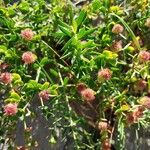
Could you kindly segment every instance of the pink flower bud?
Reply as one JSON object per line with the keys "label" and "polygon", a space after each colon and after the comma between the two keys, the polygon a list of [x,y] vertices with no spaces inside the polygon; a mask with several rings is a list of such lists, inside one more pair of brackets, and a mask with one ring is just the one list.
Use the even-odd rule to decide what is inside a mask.
{"label": "pink flower bud", "polygon": [[49,91],[45,90],[44,90],[39,93],[39,97],[43,99],[41,100],[49,100],[50,95]]}
{"label": "pink flower bud", "polygon": [[21,33],[22,38],[24,38],[24,39],[29,41],[32,40],[32,39],[34,35],[33,31],[30,29],[24,29],[26,30],[22,30]]}
{"label": "pink flower bud", "polygon": [[105,121],[100,121],[98,124],[98,129],[102,131],[107,131],[108,127],[108,123]]}
{"label": "pink flower bud", "polygon": [[122,48],[122,41],[113,41],[112,45],[111,46],[111,50],[115,52],[117,52],[121,50]]}
{"label": "pink flower bud", "polygon": [[81,94],[82,98],[87,101],[93,101],[95,98],[95,93],[92,89],[88,88],[87,88],[83,90],[82,89]]}
{"label": "pink flower bud", "polygon": [[134,123],[138,121],[138,119],[142,117],[144,114],[144,110],[146,109],[142,106],[140,106],[136,107],[133,111],[134,112],[129,113],[127,116],[127,122],[129,125]]}
{"label": "pink flower bud", "polygon": [[148,18],[145,23],[145,26],[150,27],[150,18]]}
{"label": "pink flower bud", "polygon": [[23,60],[25,64],[30,64],[34,62],[35,62],[36,58],[37,58],[36,55],[31,52],[24,52],[22,56],[22,60]]}
{"label": "pink flower bud", "polygon": [[136,121],[143,116],[144,113],[143,113],[145,109],[144,108],[143,106],[138,106],[133,112],[134,121]]}
{"label": "pink flower bud", "polygon": [[135,120],[133,114],[134,113],[131,113],[127,114],[126,118],[127,124],[131,125],[132,124],[133,124]]}
{"label": "pink flower bud", "polygon": [[124,29],[122,25],[118,24],[115,24],[112,29],[112,32],[116,34],[122,33]]}
{"label": "pink flower bud", "polygon": [[147,82],[145,80],[141,79],[142,80],[139,80],[135,83],[134,88],[136,91],[143,91],[147,86]]}
{"label": "pink flower bud", "polygon": [[150,53],[146,51],[141,51],[138,56],[138,58],[141,64],[142,63],[143,63],[150,60]]}
{"label": "pink flower bud", "polygon": [[146,96],[145,96],[143,97],[139,100],[139,102],[140,104],[145,107],[149,109],[150,109],[150,97]]}
{"label": "pink flower bud", "polygon": [[9,64],[5,63],[0,63],[0,69],[4,70],[9,67]]}
{"label": "pink flower bud", "polygon": [[105,68],[107,69],[99,70],[98,75],[98,79],[99,81],[103,81],[111,79],[112,74],[110,70],[111,69]]}
{"label": "pink flower bud", "polygon": [[111,144],[109,139],[106,139],[102,141],[102,150],[111,150]]}
{"label": "pink flower bud", "polygon": [[88,87],[83,83],[79,83],[78,85],[77,83],[77,89],[79,93],[80,93]]}
{"label": "pink flower bud", "polygon": [[0,76],[0,81],[5,84],[10,84],[12,80],[12,77],[10,73],[6,72],[4,74],[3,72]]}
{"label": "pink flower bud", "polygon": [[10,103],[6,105],[5,104],[4,109],[5,115],[10,116],[12,116],[16,114],[18,110],[17,106],[18,105],[14,103]]}

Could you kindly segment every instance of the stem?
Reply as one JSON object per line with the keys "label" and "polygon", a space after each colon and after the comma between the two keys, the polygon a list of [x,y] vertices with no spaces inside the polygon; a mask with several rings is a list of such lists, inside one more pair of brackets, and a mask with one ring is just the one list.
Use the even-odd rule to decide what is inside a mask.
{"label": "stem", "polygon": [[37,71],[36,80],[38,82],[40,76],[41,68],[40,66]]}
{"label": "stem", "polygon": [[114,16],[119,19],[121,23],[125,26],[126,29],[129,33],[134,43],[139,51],[141,50],[140,45],[137,39],[136,38],[135,34],[133,32],[126,22],[120,17],[117,15],[113,13],[110,14],[113,16]]}
{"label": "stem", "polygon": [[[40,65],[40,63],[37,61],[38,65],[39,65],[39,69],[38,70],[39,70],[39,75],[38,75],[38,71],[37,72],[36,82],[39,79],[39,75],[40,75],[41,70],[42,70],[50,82],[53,83],[53,81],[43,67],[43,66]],[[40,69],[40,70],[39,69]]]}
{"label": "stem", "polygon": [[[71,117],[71,112],[72,114],[71,109],[71,108],[69,104],[69,100],[67,94],[66,96],[65,88],[63,88],[63,91],[62,97],[64,97],[63,95],[65,95],[65,100],[66,103],[68,108],[69,116],[69,121],[70,125],[69,126],[71,127],[72,133],[73,138],[75,143],[77,147],[78,150],[79,148],[76,140],[77,138],[74,131],[74,125],[73,121]],[[60,71],[58,72],[60,80],[62,86],[64,86],[63,79],[61,74]]]}
{"label": "stem", "polygon": [[43,108],[44,104],[42,98],[40,98],[41,105]]}
{"label": "stem", "polygon": [[57,57],[59,57],[60,60],[67,66],[69,66],[67,62],[63,60],[59,54],[49,45],[44,41],[42,39],[42,43],[48,47]]}

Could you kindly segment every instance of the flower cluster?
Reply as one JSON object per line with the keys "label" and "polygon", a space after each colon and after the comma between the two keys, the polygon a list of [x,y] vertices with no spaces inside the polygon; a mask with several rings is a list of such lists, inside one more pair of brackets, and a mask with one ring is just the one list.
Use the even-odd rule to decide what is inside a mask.
{"label": "flower cluster", "polygon": [[18,111],[17,104],[13,103],[10,103],[6,105],[5,104],[4,109],[5,115],[10,116],[16,115],[17,111]]}
{"label": "flower cluster", "polygon": [[81,95],[84,100],[88,102],[93,101],[95,98],[95,93],[92,89],[88,88],[85,89],[81,91]]}
{"label": "flower cluster", "polygon": [[0,77],[0,82],[4,83],[5,84],[10,84],[12,80],[12,77],[10,73],[6,72],[5,72],[1,74]]}
{"label": "flower cluster", "polygon": [[150,59],[150,52],[146,51],[141,51],[138,56],[139,62],[143,63],[149,61]]}
{"label": "flower cluster", "polygon": [[110,69],[106,68],[105,69],[99,70],[98,75],[98,79],[99,81],[103,81],[110,80],[112,75],[112,73]]}
{"label": "flower cluster", "polygon": [[123,32],[124,30],[123,26],[119,24],[115,24],[112,29],[112,31],[114,34],[118,34]]}
{"label": "flower cluster", "polygon": [[127,114],[127,122],[129,125],[134,123],[138,121],[138,119],[142,117],[144,113],[145,108],[141,106],[139,106],[135,108],[131,113]]}
{"label": "flower cluster", "polygon": [[45,90],[44,90],[39,93],[39,97],[43,99],[41,100],[49,100],[50,95],[49,91]]}
{"label": "flower cluster", "polygon": [[100,121],[98,124],[98,129],[102,131],[107,131],[108,127],[108,123],[105,121]]}
{"label": "flower cluster", "polygon": [[22,38],[28,41],[32,40],[34,35],[33,31],[30,29],[24,29],[26,30],[22,30],[21,33]]}
{"label": "flower cluster", "polygon": [[35,62],[36,58],[37,58],[36,55],[31,52],[24,52],[22,56],[22,60],[23,60],[25,64],[30,64],[34,62]]}
{"label": "flower cluster", "polygon": [[134,86],[134,90],[138,92],[139,91],[144,91],[142,90],[146,89],[147,85],[147,82],[145,80],[141,79],[137,81]]}

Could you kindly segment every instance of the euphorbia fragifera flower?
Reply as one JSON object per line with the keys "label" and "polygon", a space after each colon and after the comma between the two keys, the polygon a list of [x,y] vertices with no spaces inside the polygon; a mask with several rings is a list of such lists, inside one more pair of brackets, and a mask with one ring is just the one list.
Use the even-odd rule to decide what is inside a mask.
{"label": "euphorbia fragifera flower", "polygon": [[22,38],[29,41],[32,40],[32,39],[34,35],[33,31],[30,29],[25,29],[21,31],[21,34]]}
{"label": "euphorbia fragifera flower", "polygon": [[111,150],[111,144],[109,139],[106,139],[102,141],[102,150]]}
{"label": "euphorbia fragifera flower", "polygon": [[5,72],[1,74],[0,77],[0,81],[5,84],[10,84],[12,80],[12,76],[11,73]]}
{"label": "euphorbia fragifera flower", "polygon": [[93,89],[87,88],[83,90],[82,89],[81,94],[82,98],[86,101],[93,101],[95,98],[95,91],[91,90]]}
{"label": "euphorbia fragifera flower", "polygon": [[77,85],[77,89],[79,93],[80,93],[88,87],[83,83],[78,83]]}
{"label": "euphorbia fragifera flower", "polygon": [[122,25],[118,24],[115,24],[112,29],[112,32],[116,34],[122,33],[124,29]]}
{"label": "euphorbia fragifera flower", "polygon": [[106,68],[106,69],[99,70],[98,75],[98,80],[101,81],[110,80],[111,79],[112,73],[110,69]]}
{"label": "euphorbia fragifera flower", "polygon": [[139,102],[140,104],[145,107],[149,109],[150,109],[150,97],[146,96],[145,96],[143,97],[139,100]]}
{"label": "euphorbia fragifera flower", "polygon": [[105,121],[100,121],[98,124],[98,129],[102,131],[107,131],[108,127],[108,123]]}
{"label": "euphorbia fragifera flower", "polygon": [[135,83],[134,88],[136,91],[143,91],[147,86],[147,82],[145,80],[141,79],[139,80]]}
{"label": "euphorbia fragifera flower", "polygon": [[48,90],[44,90],[39,93],[39,97],[43,99],[41,100],[48,100],[50,95],[49,91]]}
{"label": "euphorbia fragifera flower", "polygon": [[140,52],[138,56],[139,62],[142,63],[146,62],[150,60],[150,52],[146,51],[145,52],[144,50]]}
{"label": "euphorbia fragifera flower", "polygon": [[111,50],[115,52],[117,52],[121,50],[122,48],[122,41],[113,41],[112,45],[111,46]]}
{"label": "euphorbia fragifera flower", "polygon": [[25,64],[29,64],[34,63],[37,58],[37,56],[31,52],[27,51],[29,52],[24,52],[22,56],[22,60],[23,60]]}
{"label": "euphorbia fragifera flower", "polygon": [[4,109],[5,115],[10,116],[16,115],[17,111],[18,111],[17,104],[15,103],[8,103],[10,104],[6,104],[4,107]]}

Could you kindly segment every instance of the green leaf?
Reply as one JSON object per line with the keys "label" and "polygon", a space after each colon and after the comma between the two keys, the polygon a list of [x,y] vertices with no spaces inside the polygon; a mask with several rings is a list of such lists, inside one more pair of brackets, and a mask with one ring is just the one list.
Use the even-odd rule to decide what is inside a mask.
{"label": "green leaf", "polygon": [[148,77],[148,88],[150,91],[150,74]]}
{"label": "green leaf", "polygon": [[87,14],[87,12],[86,12],[83,10],[82,10],[79,15],[77,19],[76,20],[77,25],[78,29],[79,29],[79,28],[86,18]]}
{"label": "green leaf", "polygon": [[54,69],[50,69],[50,73],[56,77],[58,76],[57,70],[56,72]]}
{"label": "green leaf", "polygon": [[90,40],[84,43],[82,43],[82,49],[88,48],[92,48],[98,46],[96,43],[95,44],[93,40]]}
{"label": "green leaf", "polygon": [[122,18],[117,15],[113,13],[110,14],[113,16],[114,16],[119,19],[121,23],[125,26],[126,29],[129,33],[134,43],[138,49],[139,50],[141,50],[140,45],[135,35],[131,29],[128,25]]}
{"label": "green leaf", "polygon": [[93,33],[93,32],[97,30],[97,28],[90,29],[86,31],[85,28],[82,28],[77,35],[78,39],[81,39]]}
{"label": "green leaf", "polygon": [[58,25],[61,31],[66,35],[70,37],[72,37],[72,35],[71,31],[66,28],[62,27],[63,26]]}
{"label": "green leaf", "polygon": [[19,103],[20,101],[20,100],[13,98],[9,98],[5,99],[5,102],[8,103]]}
{"label": "green leaf", "polygon": [[50,84],[49,82],[45,82],[41,87],[41,90],[45,90],[49,88]]}
{"label": "green leaf", "polygon": [[63,27],[68,29],[69,31],[71,29],[69,25],[62,21],[58,19],[57,22],[59,25]]}
{"label": "green leaf", "polygon": [[7,47],[3,45],[0,45],[0,53],[4,53],[4,55],[7,50]]}
{"label": "green leaf", "polygon": [[148,66],[146,66],[140,70],[140,74],[144,80],[145,79],[149,76],[149,70]]}
{"label": "green leaf", "polygon": [[51,136],[50,140],[48,141],[52,144],[56,144],[57,143],[54,137],[55,136]]}
{"label": "green leaf", "polygon": [[41,88],[41,84],[34,80],[30,80],[29,82],[25,84],[27,89],[34,90],[39,90]]}
{"label": "green leaf", "polygon": [[22,1],[19,5],[18,7],[22,13],[25,13],[29,12],[30,6],[30,4],[26,1]]}
{"label": "green leaf", "polygon": [[45,65],[49,62],[49,58],[48,57],[44,57],[44,59],[43,57],[40,63],[40,66],[44,66]]}
{"label": "green leaf", "polygon": [[100,9],[100,8],[102,4],[101,4],[100,0],[93,0],[92,2],[92,6],[94,11]]}
{"label": "green leaf", "polygon": [[72,21],[73,32],[76,33],[77,31],[77,24],[75,20]]}
{"label": "green leaf", "polygon": [[68,76],[67,78],[66,76],[63,82],[64,85],[67,85],[69,80]]}
{"label": "green leaf", "polygon": [[20,96],[14,91],[13,91],[11,92],[10,93],[10,98],[11,98],[15,99],[19,101],[20,100]]}
{"label": "green leaf", "polygon": [[12,73],[13,81],[20,80],[21,80],[21,79],[20,75],[16,73]]}
{"label": "green leaf", "polygon": [[116,59],[118,56],[119,55],[115,53],[107,50],[104,50],[102,54],[105,58],[105,59],[109,60],[110,59]]}

